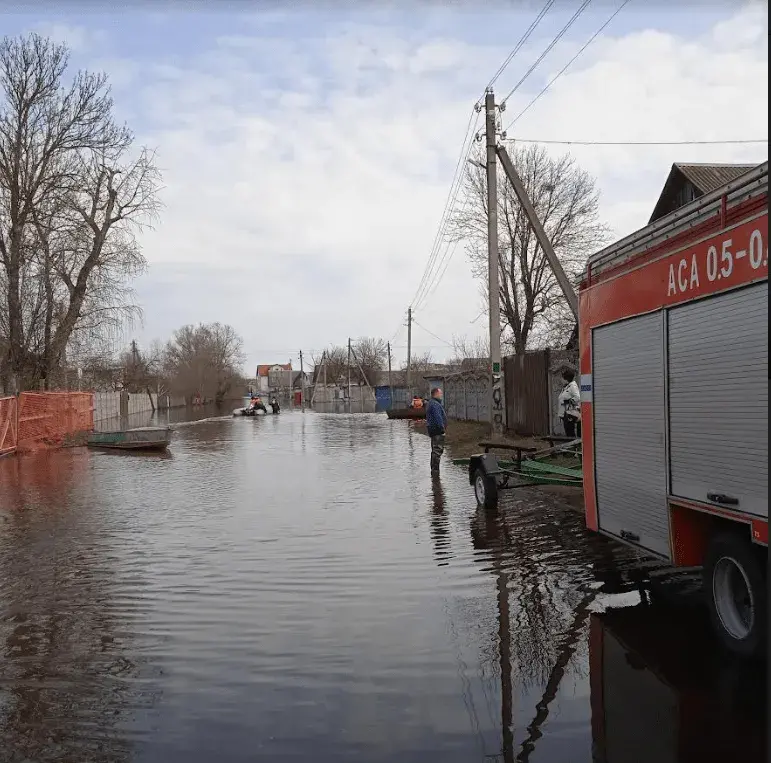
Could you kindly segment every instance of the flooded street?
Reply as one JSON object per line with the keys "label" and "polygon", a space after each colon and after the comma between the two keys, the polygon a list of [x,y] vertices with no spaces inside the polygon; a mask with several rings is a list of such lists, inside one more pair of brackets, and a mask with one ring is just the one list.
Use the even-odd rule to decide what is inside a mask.
{"label": "flooded street", "polygon": [[531,761],[535,763],[667,763],[765,760],[766,685],[761,670],[743,668],[721,654],[708,636],[699,609],[641,596],[638,581],[650,568],[631,552],[584,531],[582,518],[546,494],[527,490],[506,492],[500,515],[477,510],[465,471],[446,462],[440,483],[432,483],[428,469],[428,441],[407,423],[376,415],[329,415],[290,412],[255,419],[213,418],[176,425],[169,456],[67,450],[0,460],[0,759],[5,763],[62,761],[147,763],[268,761],[450,763]]}

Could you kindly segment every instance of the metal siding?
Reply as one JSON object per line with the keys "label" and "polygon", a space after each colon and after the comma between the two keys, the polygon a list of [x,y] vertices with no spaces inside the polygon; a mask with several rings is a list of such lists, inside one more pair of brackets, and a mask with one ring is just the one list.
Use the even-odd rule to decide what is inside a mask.
{"label": "metal siding", "polygon": [[768,516],[768,284],[765,282],[671,309],[669,315],[669,402],[671,491],[676,496],[707,502],[707,492],[717,492],[739,498],[738,510],[764,517]]}
{"label": "metal siding", "polygon": [[622,530],[638,534],[641,546],[666,557],[670,557],[665,436],[664,353],[663,312],[659,311],[595,329],[593,333],[593,400],[595,467],[600,530],[619,536]]}

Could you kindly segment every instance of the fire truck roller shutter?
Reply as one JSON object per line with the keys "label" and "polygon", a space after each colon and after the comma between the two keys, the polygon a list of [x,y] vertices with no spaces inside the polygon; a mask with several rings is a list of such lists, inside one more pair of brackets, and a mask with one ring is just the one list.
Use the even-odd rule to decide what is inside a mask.
{"label": "fire truck roller shutter", "polygon": [[658,311],[594,329],[592,354],[595,468],[599,525],[600,530],[627,540],[670,559],[665,438],[664,333],[662,311]]}
{"label": "fire truck roller shutter", "polygon": [[[670,309],[668,318],[669,394],[671,490],[678,497],[711,503],[764,517],[768,517],[768,285],[766,281]],[[710,501],[709,494],[727,496],[730,502]],[[731,506],[730,498],[739,502]]]}

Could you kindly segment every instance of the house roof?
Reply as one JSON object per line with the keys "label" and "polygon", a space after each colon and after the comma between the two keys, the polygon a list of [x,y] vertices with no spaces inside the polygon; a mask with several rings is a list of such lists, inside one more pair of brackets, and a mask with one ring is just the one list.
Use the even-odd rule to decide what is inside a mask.
{"label": "house roof", "polygon": [[677,163],[676,166],[689,181],[704,195],[732,181],[755,168],[756,165],[714,164],[689,164]]}
{"label": "house roof", "polygon": [[257,366],[257,377],[267,377],[271,369],[278,368],[285,371],[291,371],[292,367],[291,363],[287,364],[265,364]]}
{"label": "house roof", "polygon": [[649,224],[675,210],[671,207],[678,193],[685,183],[690,183],[696,191],[696,198],[716,190],[755,168],[758,165],[674,163],[671,168],[663,189],[657,201],[650,219]]}

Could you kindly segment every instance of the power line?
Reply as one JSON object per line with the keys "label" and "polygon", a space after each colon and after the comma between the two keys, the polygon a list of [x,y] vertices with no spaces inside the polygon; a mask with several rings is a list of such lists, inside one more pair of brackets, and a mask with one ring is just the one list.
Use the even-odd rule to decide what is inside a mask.
{"label": "power line", "polygon": [[499,102],[502,107],[506,102],[519,88],[533,72],[546,56],[559,41],[588,6],[592,0],[585,0],[582,4],[571,18],[544,50],[519,81],[505,97]]}
{"label": "power line", "polygon": [[[532,34],[540,22],[554,3],[554,0],[547,0],[545,5],[531,24],[488,83],[486,89],[490,89],[508,66],[519,51]],[[479,104],[483,100],[484,96],[476,102]]]}
{"label": "power line", "polygon": [[[416,306],[426,295],[427,290],[431,287],[431,277],[442,243],[444,229],[455,204],[462,179],[462,168],[469,156],[472,142],[469,138],[473,133],[478,119],[480,100],[478,100],[470,117],[460,154],[455,170],[448,195],[425,269],[423,273],[417,289],[410,304]],[[492,86],[508,66],[530,37],[554,3],[554,0],[547,0],[544,6],[488,83],[488,88]],[[441,263],[435,272],[440,271]]]}
{"label": "power line", "polygon": [[528,104],[512,121],[504,131],[508,131],[549,89],[554,83],[578,58],[604,30],[631,0],[625,0],[611,15],[557,74]]}
{"label": "power line", "polygon": [[769,143],[769,138],[756,139],[714,140],[655,141],[605,141],[583,140],[555,140],[525,139],[515,138],[513,142],[539,144],[568,145],[601,146],[678,146],[701,145],[743,145]]}
{"label": "power line", "polygon": [[454,205],[460,188],[462,177],[461,170],[470,153],[473,138],[469,139],[473,134],[479,115],[475,105],[472,109],[466,129],[466,134],[463,141],[450,188],[428,260],[417,289],[410,304],[414,306],[425,289],[430,277],[441,243],[444,228]]}
{"label": "power line", "polygon": [[416,321],[413,316],[413,323],[427,333],[439,341],[442,342],[449,347],[453,347],[453,345],[437,335]]}
{"label": "power line", "polygon": [[[419,306],[425,306],[433,295],[441,282],[457,249],[460,241],[457,239],[453,242],[447,241],[444,253],[438,261],[438,265],[436,269],[436,276],[432,284],[425,291]],[[468,190],[461,204],[461,211],[468,206],[469,200]]]}

